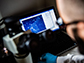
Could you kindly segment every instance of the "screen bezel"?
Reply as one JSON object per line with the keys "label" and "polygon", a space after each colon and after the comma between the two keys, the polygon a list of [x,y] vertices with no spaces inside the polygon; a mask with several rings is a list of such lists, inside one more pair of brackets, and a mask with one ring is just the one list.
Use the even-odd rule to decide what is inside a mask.
{"label": "screen bezel", "polygon": [[36,14],[39,13],[52,9],[54,10],[56,18],[58,19],[56,11],[54,6],[49,6],[51,7],[47,7],[33,12],[31,12],[27,14],[20,16],[20,19],[31,16]]}

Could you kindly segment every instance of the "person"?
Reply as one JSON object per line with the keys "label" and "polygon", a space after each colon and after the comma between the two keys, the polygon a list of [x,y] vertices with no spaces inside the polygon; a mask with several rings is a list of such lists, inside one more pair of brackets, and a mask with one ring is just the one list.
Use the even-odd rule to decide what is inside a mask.
{"label": "person", "polygon": [[46,53],[42,55],[41,59],[46,59],[46,61],[40,61],[37,63],[84,63],[84,0],[56,0],[57,7],[59,14],[66,26],[66,30],[68,35],[75,41],[76,41],[76,42],[78,46],[78,48],[81,54],[80,55],[68,54],[65,56],[56,56],[50,53]]}

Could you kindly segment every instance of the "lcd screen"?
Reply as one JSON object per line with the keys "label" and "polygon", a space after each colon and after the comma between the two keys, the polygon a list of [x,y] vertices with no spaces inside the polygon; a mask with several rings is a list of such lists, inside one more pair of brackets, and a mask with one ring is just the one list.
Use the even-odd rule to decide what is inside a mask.
{"label": "lcd screen", "polygon": [[58,29],[59,29],[59,27],[56,23],[57,20],[56,17],[54,10],[55,9],[48,9],[50,10],[45,10],[43,11],[30,16],[22,18],[19,20],[22,25],[23,32],[24,31],[31,30],[32,33],[40,33],[49,29],[53,30],[51,31]]}

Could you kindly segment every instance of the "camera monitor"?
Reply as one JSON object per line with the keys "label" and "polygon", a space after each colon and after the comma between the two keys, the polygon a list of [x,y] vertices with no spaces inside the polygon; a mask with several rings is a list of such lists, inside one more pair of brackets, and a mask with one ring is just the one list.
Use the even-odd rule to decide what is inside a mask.
{"label": "camera monitor", "polygon": [[48,7],[50,8],[43,9],[33,13],[32,12],[30,16],[30,14],[26,15],[21,18],[19,19],[21,20],[19,20],[22,25],[22,30],[24,31],[31,30],[32,33],[37,33],[37,34],[47,30],[50,29],[53,31],[59,29],[59,27],[56,23],[57,20],[56,15],[54,8],[55,7]]}

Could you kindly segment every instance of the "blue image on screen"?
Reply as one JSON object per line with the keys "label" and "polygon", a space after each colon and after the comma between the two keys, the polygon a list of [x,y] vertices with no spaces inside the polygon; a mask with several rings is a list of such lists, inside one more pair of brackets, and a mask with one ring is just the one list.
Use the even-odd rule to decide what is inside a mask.
{"label": "blue image on screen", "polygon": [[42,16],[43,15],[39,15],[39,16],[34,17],[30,19],[28,19],[24,21],[22,21],[23,25],[25,29],[25,31],[29,30],[29,29],[34,33],[36,33],[41,32],[41,31],[46,29]]}

